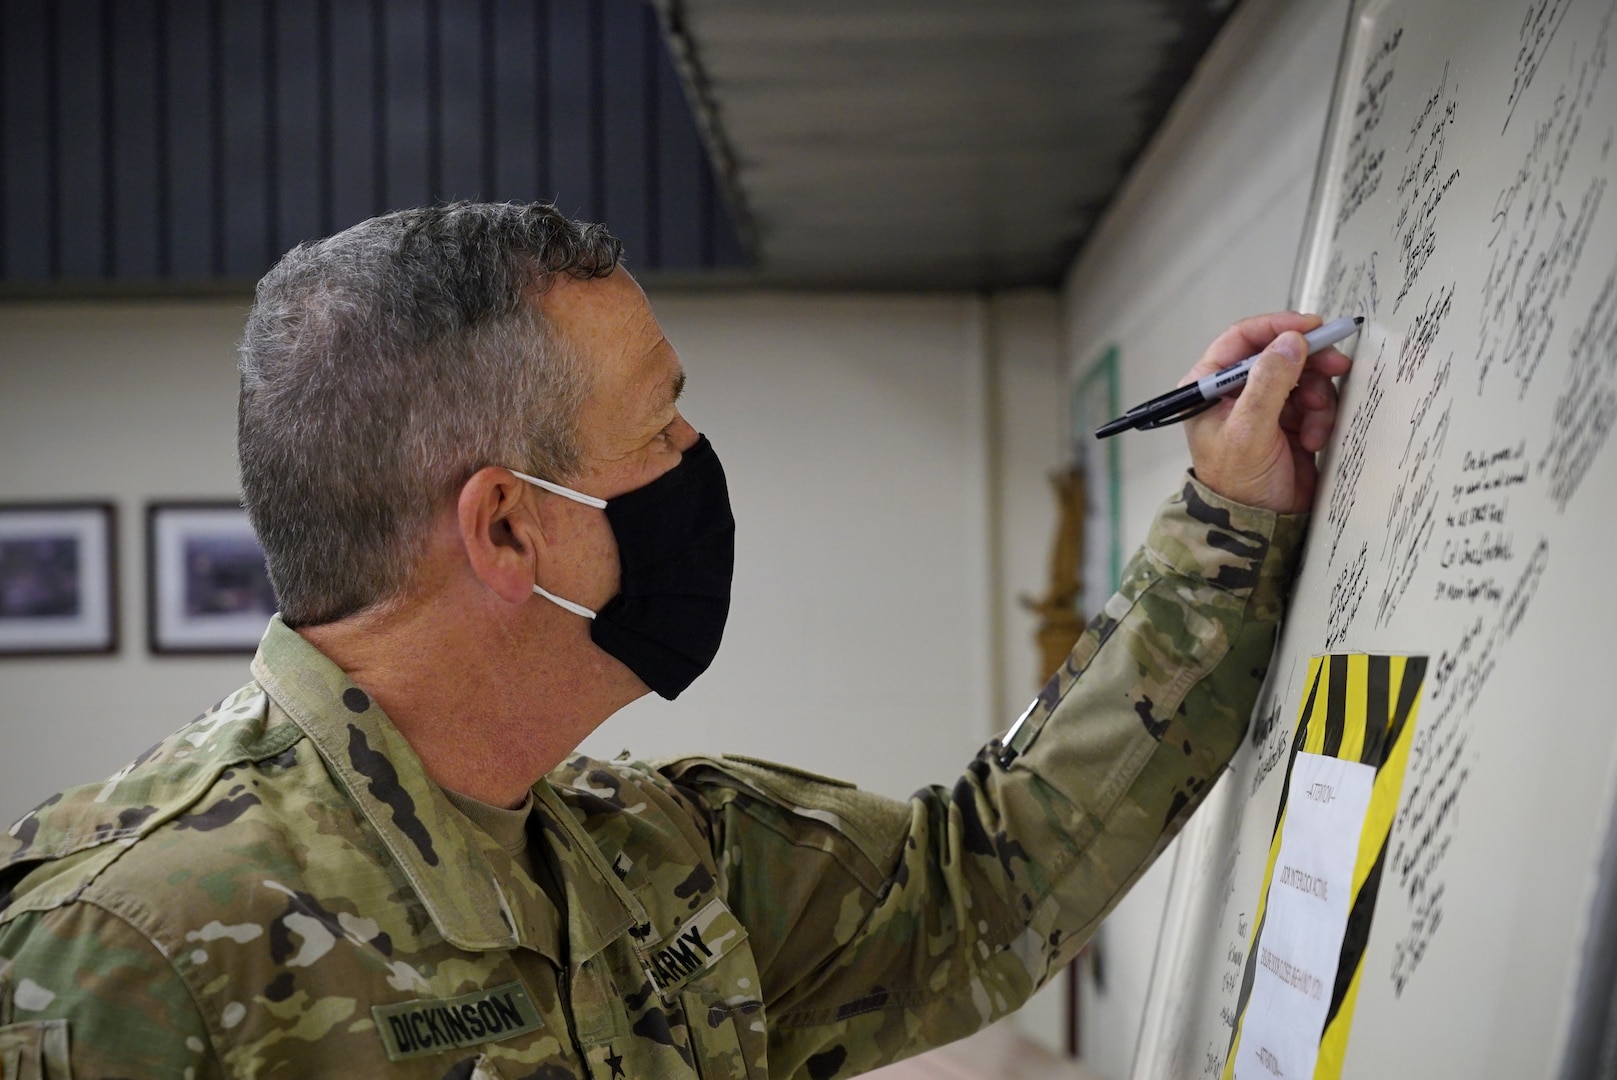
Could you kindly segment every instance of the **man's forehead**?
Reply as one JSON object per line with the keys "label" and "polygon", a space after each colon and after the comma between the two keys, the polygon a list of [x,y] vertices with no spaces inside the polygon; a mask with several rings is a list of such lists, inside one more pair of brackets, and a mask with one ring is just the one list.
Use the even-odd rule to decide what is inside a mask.
{"label": "man's forehead", "polygon": [[649,387],[673,378],[678,369],[677,357],[658,355],[670,351],[644,294],[626,271],[620,269],[605,278],[576,279],[565,275],[556,276],[538,298],[543,315],[562,336],[596,365],[627,361],[628,375],[641,377]]}
{"label": "man's forehead", "polygon": [[569,274],[556,274],[547,279],[537,293],[539,305],[549,319],[559,323],[578,323],[621,333],[643,329],[646,322],[654,321],[645,295],[631,275],[619,267],[607,276],[579,278]]}

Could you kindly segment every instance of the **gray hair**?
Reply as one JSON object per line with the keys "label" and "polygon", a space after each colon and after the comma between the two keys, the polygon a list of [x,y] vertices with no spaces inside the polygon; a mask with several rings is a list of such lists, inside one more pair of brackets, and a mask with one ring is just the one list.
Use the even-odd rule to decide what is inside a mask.
{"label": "gray hair", "polygon": [[601,226],[573,222],[550,205],[462,203],[390,213],[290,251],[260,281],[239,349],[238,446],[244,502],[265,556],[284,620],[289,626],[324,624],[394,600],[407,591],[436,513],[477,469],[496,464],[566,481],[581,464],[576,419],[591,385],[590,373],[542,317],[533,296],[560,273],[584,279],[609,275],[621,259],[621,244]]}

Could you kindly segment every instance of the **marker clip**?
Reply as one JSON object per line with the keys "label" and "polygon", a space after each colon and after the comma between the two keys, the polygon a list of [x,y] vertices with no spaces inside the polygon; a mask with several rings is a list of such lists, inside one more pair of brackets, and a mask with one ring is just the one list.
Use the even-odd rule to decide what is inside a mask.
{"label": "marker clip", "polygon": [[1190,408],[1170,416],[1143,421],[1135,425],[1135,430],[1151,430],[1177,424],[1202,413],[1212,408],[1225,399],[1219,398],[1202,402]]}

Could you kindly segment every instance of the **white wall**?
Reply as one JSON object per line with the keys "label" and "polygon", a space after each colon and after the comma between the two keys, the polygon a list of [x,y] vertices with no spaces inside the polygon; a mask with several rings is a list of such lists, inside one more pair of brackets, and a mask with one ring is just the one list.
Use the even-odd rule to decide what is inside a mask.
{"label": "white wall", "polygon": [[[653,296],[653,305],[690,371],[686,415],[710,434],[728,469],[739,527],[736,596],[726,643],[712,671],[672,706],[652,697],[619,714],[585,744],[591,752],[613,754],[625,746],[644,756],[722,749],[779,758],[900,797],[927,782],[950,782],[987,735],[1003,727],[1032,683],[1032,621],[1004,598],[1039,590],[1053,512],[1042,478],[1061,450],[1059,306],[1052,292],[987,300],[961,295],[927,297],[680,294]],[[144,503],[153,498],[236,498],[234,345],[245,310],[239,301],[10,304],[0,310],[0,499],[110,498],[118,503],[122,649],[111,658],[0,659],[0,820],[9,821],[55,789],[99,778],[246,680],[246,658],[161,658],[148,653],[144,621]],[[1011,517],[995,529],[986,510],[996,500]],[[1002,692],[1001,670],[1016,672],[1014,693]],[[989,445],[992,431],[1008,432],[1003,448]]]}
{"label": "white wall", "polygon": [[244,658],[152,657],[145,648],[144,502],[149,499],[237,499],[238,488],[234,445],[236,377],[233,350],[246,309],[241,302],[157,304],[11,304],[0,306],[0,500],[106,498],[117,503],[120,652],[94,658],[0,659],[0,818],[8,823],[59,787],[100,778],[246,681]]}
{"label": "white wall", "polygon": [[[1122,406],[1131,405],[1172,387],[1214,337],[1236,318],[1286,306],[1347,13],[1346,0],[1248,0],[1238,8],[1068,275],[1064,309],[1071,375],[1075,380],[1109,344],[1119,346]],[[1122,1080],[1130,1071],[1174,854],[1171,848],[1119,906],[1100,932],[1105,989],[1086,974],[1081,993],[1081,1038],[1086,1064],[1104,1076]],[[1121,513],[1125,551],[1139,545],[1159,502],[1173,490],[1189,459],[1182,436],[1171,431],[1126,433],[1121,444]]]}
{"label": "white wall", "polygon": [[[972,752],[1016,714],[998,691],[998,668],[1030,673],[1036,662],[1029,617],[1001,614],[1013,592],[1037,590],[1054,511],[1041,476],[1061,454],[1059,309],[1052,293],[983,300],[967,296],[895,297],[684,294],[652,298],[659,318],[691,374],[683,409],[691,422],[709,434],[726,465],[738,527],[735,597],[724,648],[710,673],[672,704],[650,697],[630,706],[585,742],[586,750],[610,756],[625,746],[641,757],[716,749],[782,759],[900,798],[926,783],[951,782]],[[989,446],[995,402],[1026,417],[1002,453]],[[987,508],[996,497],[1007,505],[1008,565],[993,566],[994,534]],[[1010,700],[1028,696],[1029,673]],[[1005,462],[1007,475],[994,480],[995,461]]]}

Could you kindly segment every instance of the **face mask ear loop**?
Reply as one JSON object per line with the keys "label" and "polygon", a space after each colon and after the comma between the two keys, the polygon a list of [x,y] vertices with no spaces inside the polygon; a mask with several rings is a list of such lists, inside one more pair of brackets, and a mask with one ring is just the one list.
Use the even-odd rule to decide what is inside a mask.
{"label": "face mask ear loop", "polygon": [[535,593],[547,599],[567,611],[593,621],[596,617],[596,613],[583,606],[553,594],[535,583],[532,588]]}
{"label": "face mask ear loop", "polygon": [[[550,492],[579,503],[598,509],[605,509],[608,502],[516,470],[510,470],[512,474],[523,480]],[[533,584],[533,592],[549,600],[566,611],[593,621],[597,617],[595,612],[581,605],[558,596],[546,590],[537,584]]]}
{"label": "face mask ear loop", "polygon": [[548,481],[514,470],[509,470],[514,475],[521,479],[550,492],[579,503],[598,509],[603,509],[608,505],[606,500],[591,496],[585,494],[555,483]]}

